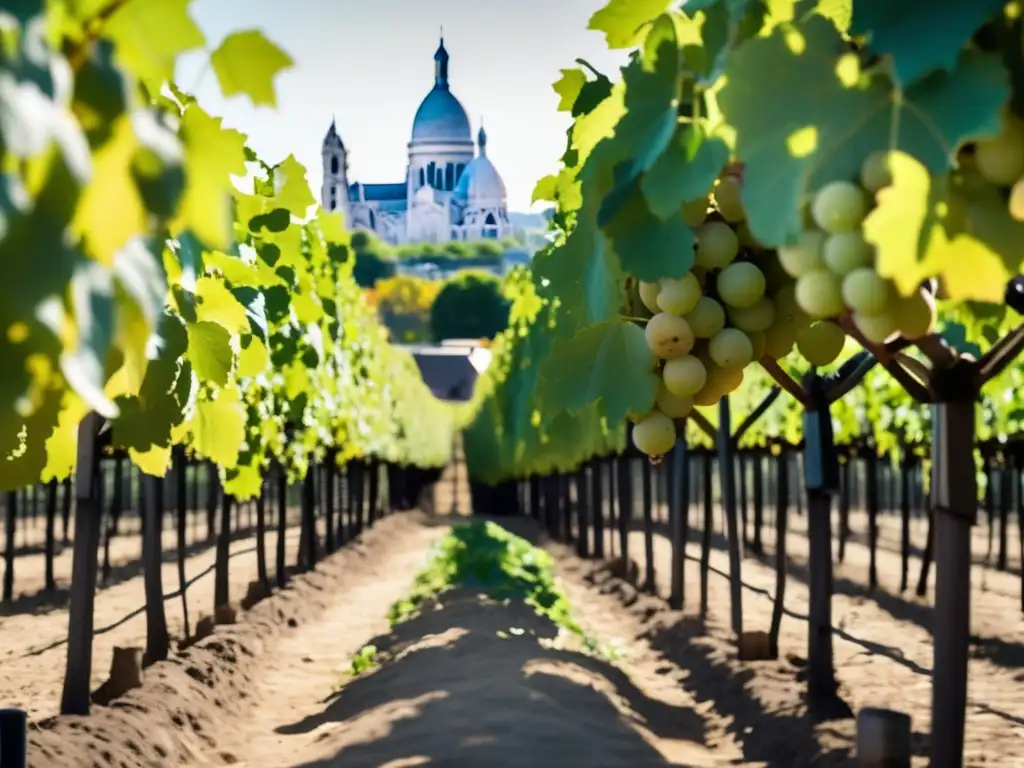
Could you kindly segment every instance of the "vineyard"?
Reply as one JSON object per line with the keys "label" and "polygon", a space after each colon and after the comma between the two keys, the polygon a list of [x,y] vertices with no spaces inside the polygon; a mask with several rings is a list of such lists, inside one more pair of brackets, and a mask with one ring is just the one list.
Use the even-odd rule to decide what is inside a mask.
{"label": "vineyard", "polygon": [[0,251],[7,267],[0,291],[0,420],[3,582],[0,597],[0,766],[113,766],[685,765],[958,766],[1022,765],[1020,671],[1024,666],[1024,274],[1024,16],[1018,3],[946,3],[938,10],[900,1],[612,0],[589,20],[611,49],[630,52],[620,73],[602,73],[580,58],[553,85],[569,125],[564,155],[533,197],[554,206],[550,244],[505,279],[509,324],[490,344],[491,362],[465,403],[435,400],[412,353],[393,343],[357,281],[354,237],[339,214],[321,210],[296,157],[266,158],[174,81],[179,56],[203,50],[222,94],[275,108],[278,77],[294,60],[255,28],[206,41],[185,0],[28,0],[0,13]]}

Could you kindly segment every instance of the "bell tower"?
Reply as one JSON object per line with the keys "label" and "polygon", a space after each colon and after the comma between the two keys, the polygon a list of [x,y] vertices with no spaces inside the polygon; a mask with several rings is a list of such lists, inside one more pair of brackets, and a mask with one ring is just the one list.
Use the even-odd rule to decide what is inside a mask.
{"label": "bell tower", "polygon": [[329,211],[341,211],[346,229],[352,228],[348,194],[347,163],[347,151],[337,131],[336,123],[333,119],[322,145],[323,179],[321,194],[321,207]]}

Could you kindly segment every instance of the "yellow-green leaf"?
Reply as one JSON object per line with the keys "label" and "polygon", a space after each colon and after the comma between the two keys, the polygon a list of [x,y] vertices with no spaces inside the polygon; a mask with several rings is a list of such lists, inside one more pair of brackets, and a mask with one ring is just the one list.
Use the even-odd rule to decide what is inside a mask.
{"label": "yellow-green leaf", "polygon": [[276,106],[274,79],[280,72],[293,66],[294,62],[290,56],[266,38],[261,31],[253,29],[233,33],[227,36],[211,57],[211,63],[219,81],[222,93],[228,98],[240,93],[247,95],[255,105]]}

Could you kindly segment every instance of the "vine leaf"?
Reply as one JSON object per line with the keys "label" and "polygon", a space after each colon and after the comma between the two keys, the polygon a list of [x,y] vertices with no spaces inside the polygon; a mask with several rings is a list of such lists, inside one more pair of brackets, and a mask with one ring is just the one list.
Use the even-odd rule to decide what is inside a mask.
{"label": "vine leaf", "polygon": [[158,93],[164,83],[173,80],[176,57],[180,54],[203,46],[205,42],[202,32],[188,14],[189,0],[135,0],[121,4],[103,26],[103,35],[115,43],[117,59],[144,83],[152,94]]}
{"label": "vine leaf", "polygon": [[222,93],[226,97],[243,94],[249,97],[254,106],[277,106],[273,79],[283,71],[294,66],[294,61],[288,54],[266,38],[260,30],[252,29],[232,33],[225,38],[211,56],[211,64],[217,76]]}
{"label": "vine leaf", "polygon": [[233,219],[229,194],[233,190],[230,175],[245,176],[247,172],[245,162],[244,145],[246,137],[238,131],[222,128],[220,118],[211,117],[196,104],[191,104],[182,117],[182,133],[186,146],[187,185],[182,199],[177,230],[191,228],[198,239],[211,249],[226,250],[232,245],[231,228]]}
{"label": "vine leaf", "polygon": [[641,413],[650,409],[654,403],[659,381],[655,371],[655,359],[646,342],[643,329],[630,322],[612,320],[584,328],[570,338],[554,341],[544,371],[546,401],[551,407],[572,412],[580,411],[591,403],[601,401],[604,416],[609,423],[621,423],[630,412]]}
{"label": "vine leaf", "polygon": [[559,299],[559,331],[570,334],[578,328],[607,320],[614,316],[618,308],[620,270],[604,238],[596,226],[594,206],[593,201],[580,211],[577,225],[561,247],[539,254],[534,261],[534,269],[539,285],[548,282],[546,293]]}
{"label": "vine leaf", "polygon": [[639,182],[635,182],[628,199],[606,226],[605,231],[612,243],[624,270],[645,281],[654,282],[662,278],[673,278],[682,276],[693,266],[695,235],[683,219],[680,211],[664,220],[653,214],[640,190]]}
{"label": "vine leaf", "polygon": [[869,47],[876,54],[891,57],[894,74],[904,89],[938,69],[953,70],[962,50],[977,30],[989,19],[1000,12],[1005,4],[1004,0],[973,0],[967,3],[956,0],[912,0],[896,3],[886,0],[858,0],[854,3],[850,33],[857,36],[867,36]]}
{"label": "vine leaf", "polygon": [[238,399],[238,393],[233,389],[225,389],[220,392],[217,399],[200,401],[196,406],[196,411],[190,425],[192,432],[194,448],[199,455],[206,457],[223,468],[232,469],[237,466],[240,449],[245,439],[246,416],[244,407]]}
{"label": "vine leaf", "polygon": [[763,244],[774,247],[794,240],[802,228],[801,209],[809,194],[830,180],[858,178],[860,166],[872,151],[889,148],[908,151],[933,173],[945,173],[959,144],[970,137],[998,131],[1000,108],[1010,95],[1007,78],[998,58],[966,51],[953,72],[935,73],[902,93],[902,107],[890,83],[881,75],[862,72],[855,54],[844,53],[844,42],[830,20],[813,15],[798,24],[779,25],[770,36],[749,40],[733,53],[726,69],[726,82],[718,96],[718,106],[735,134],[734,153],[745,163],[743,200],[752,233]]}
{"label": "vine leaf", "polygon": [[[1002,199],[970,199],[949,184],[949,176],[932,177],[922,163],[903,153],[894,153],[892,160],[893,184],[878,194],[878,205],[869,215],[864,224],[865,237],[877,247],[879,274],[892,278],[902,295],[910,295],[925,278],[942,275],[947,296],[953,300],[1000,301],[1011,271],[1016,272],[1020,262],[1019,247],[1014,247],[1024,235],[1024,225],[1011,220]],[[1004,258],[998,249],[1001,240],[1009,257]]]}
{"label": "vine leaf", "polygon": [[720,137],[708,137],[702,127],[695,125],[680,126],[669,145],[644,176],[641,182],[641,189],[651,212],[662,219],[679,214],[681,207],[685,202],[697,199],[709,192],[729,157],[729,147]]}
{"label": "vine leaf", "polygon": [[643,34],[642,28],[664,12],[670,4],[667,0],[610,0],[607,5],[594,13],[589,22],[587,29],[604,32],[608,46],[613,49],[632,47]]}
{"label": "vine leaf", "polygon": [[231,334],[225,327],[213,322],[201,321],[188,326],[188,356],[198,377],[219,387],[223,387],[227,384],[234,356],[231,346]]}

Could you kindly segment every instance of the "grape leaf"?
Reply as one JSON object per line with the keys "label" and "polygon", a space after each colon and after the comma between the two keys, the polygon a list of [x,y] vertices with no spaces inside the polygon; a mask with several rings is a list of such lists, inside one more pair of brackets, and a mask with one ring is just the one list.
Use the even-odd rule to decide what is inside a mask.
{"label": "grape leaf", "polygon": [[213,322],[196,322],[188,326],[188,355],[197,376],[201,379],[221,387],[227,384],[234,356],[231,346],[231,334],[225,327]]}
{"label": "grape leaf", "polygon": [[643,329],[629,322],[611,320],[584,328],[570,338],[554,341],[542,373],[547,404],[554,408],[576,412],[597,401],[601,401],[603,414],[609,423],[620,423],[631,412],[643,413],[652,407],[658,388],[658,377],[655,371],[655,359],[646,342]]}
{"label": "grape leaf", "polygon": [[237,466],[239,452],[245,440],[245,410],[234,389],[226,389],[221,391],[217,400],[204,400],[197,403],[195,415],[190,423],[195,451],[200,455],[206,457],[224,469],[231,469]]}
{"label": "grape leaf", "polygon": [[632,194],[604,229],[610,240],[624,270],[647,282],[654,282],[665,277],[680,277],[693,266],[695,235],[682,218],[681,210],[665,219],[660,218],[651,212],[637,182],[633,184]]}
{"label": "grape leaf", "polygon": [[552,85],[553,89],[560,98],[557,110],[571,113],[583,87],[587,81],[586,76],[580,68],[561,69],[561,78]]}
{"label": "grape leaf", "polygon": [[114,335],[114,288],[112,271],[98,262],[82,262],[75,272],[70,286],[77,336],[75,346],[61,356],[61,369],[69,384],[93,410],[108,419],[116,417],[119,411],[102,390],[106,381],[106,360]]}
{"label": "grape leaf", "polygon": [[[84,238],[86,248],[93,257],[106,264],[111,264],[118,250],[125,246],[129,239],[146,230],[148,215],[131,172],[132,159],[139,145],[129,117],[123,114],[113,124],[109,139],[95,150],[93,157],[94,171],[90,182],[85,186],[71,225],[76,233]],[[110,215],[112,210],[118,213],[114,216]]]}
{"label": "grape leaf", "polygon": [[662,219],[679,214],[682,204],[697,199],[709,193],[729,157],[729,148],[721,138],[707,136],[702,126],[686,125],[679,128],[669,145],[643,177],[640,185],[650,212]]}
{"label": "grape leaf", "polygon": [[274,168],[274,177],[276,193],[273,199],[273,206],[277,208],[283,208],[300,219],[306,217],[309,207],[316,204],[316,200],[311,191],[307,182],[305,169],[296,159],[293,155],[289,155],[284,161]]}
{"label": "grape leaf", "polygon": [[604,32],[609,48],[614,49],[632,47],[643,33],[642,28],[663,13],[670,4],[667,0],[610,0],[607,5],[593,14],[588,25],[588,29]]}
{"label": "grape leaf", "polygon": [[857,0],[853,7],[850,34],[867,37],[870,50],[878,55],[891,57],[893,70],[897,80],[905,88],[938,69],[953,70],[963,48],[981,26],[1003,8],[1006,0],[937,0],[906,0],[896,3],[889,0]]}
{"label": "grape leaf", "polygon": [[969,199],[961,192],[950,187],[948,176],[932,177],[921,163],[906,154],[896,152],[892,158],[893,184],[878,194],[878,205],[869,215],[864,224],[865,237],[877,247],[878,273],[892,279],[902,295],[910,295],[926,277],[943,276],[946,293],[953,300],[1001,301],[1009,274],[1018,272],[1021,260],[1019,244],[1024,236],[1024,225],[1010,218],[1004,201],[996,194],[990,199]]}
{"label": "grape leaf", "polygon": [[222,92],[227,98],[240,93],[247,95],[256,107],[262,105],[277,107],[273,80],[280,72],[293,66],[294,62],[290,56],[266,38],[260,30],[252,29],[232,33],[225,38],[211,56],[211,63],[219,81]]}
{"label": "grape leaf", "polygon": [[245,136],[234,130],[221,128],[222,119],[211,117],[196,104],[191,104],[182,117],[182,134],[186,147],[186,167],[188,180],[175,229],[179,230],[191,228],[198,239],[212,249],[228,250],[231,244],[231,228],[232,216],[229,193],[233,190],[230,175],[243,176],[247,173],[244,156]]}
{"label": "grape leaf", "polygon": [[572,333],[575,328],[601,322],[614,316],[618,308],[620,271],[596,224],[593,203],[581,210],[576,227],[562,246],[538,255],[533,263],[539,286],[546,280],[549,284],[542,290],[546,294],[559,299],[559,332]]}
{"label": "grape leaf", "polygon": [[742,196],[752,234],[765,245],[777,246],[793,240],[802,229],[801,208],[810,193],[831,180],[858,178],[860,166],[872,151],[893,148],[908,151],[934,173],[946,172],[958,145],[969,137],[998,130],[1000,109],[1010,93],[1007,78],[997,58],[974,52],[964,52],[954,72],[933,74],[898,97],[884,75],[861,72],[855,55],[844,53],[844,42],[829,19],[814,15],[796,25],[782,24],[769,36],[750,40],[733,53],[726,70],[726,82],[717,98],[720,111],[735,133],[734,151],[745,164]]}
{"label": "grape leaf", "polygon": [[152,94],[158,93],[164,83],[173,79],[176,58],[179,54],[203,46],[205,41],[201,31],[188,14],[189,0],[128,0],[120,5],[103,25],[103,35],[115,43],[117,59],[144,83]]}

